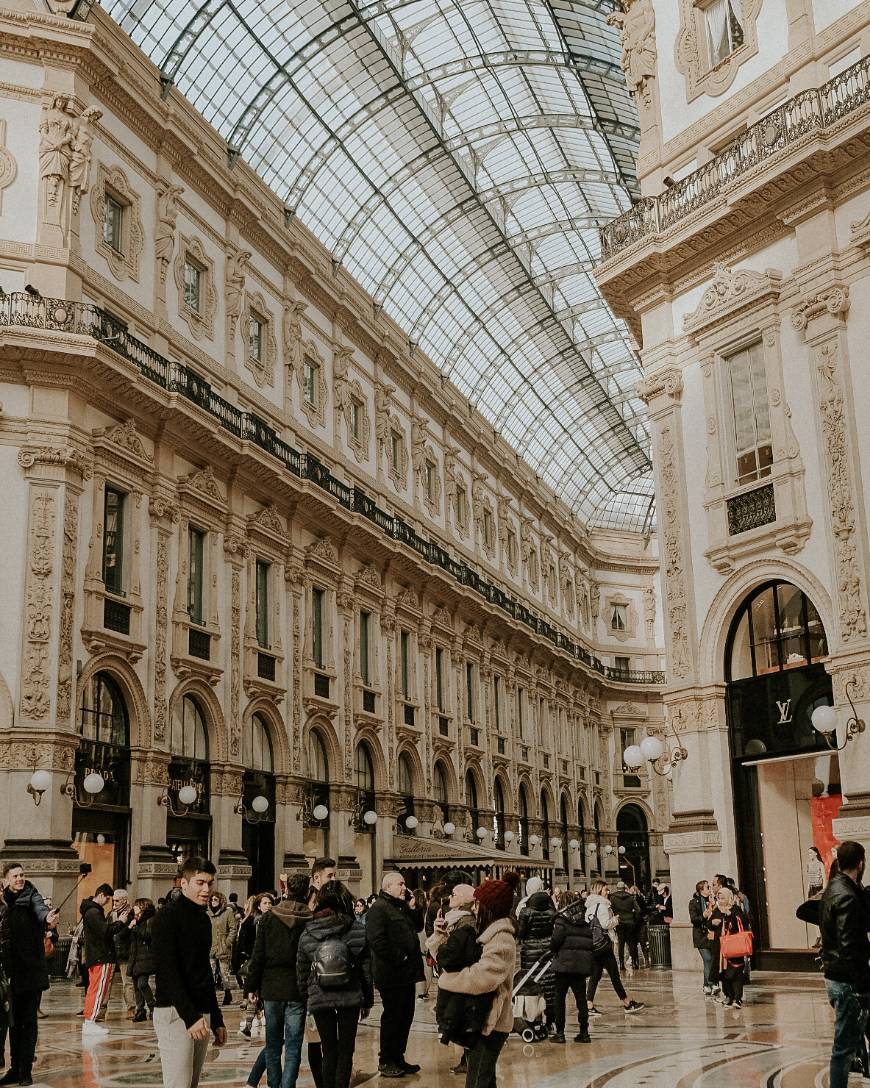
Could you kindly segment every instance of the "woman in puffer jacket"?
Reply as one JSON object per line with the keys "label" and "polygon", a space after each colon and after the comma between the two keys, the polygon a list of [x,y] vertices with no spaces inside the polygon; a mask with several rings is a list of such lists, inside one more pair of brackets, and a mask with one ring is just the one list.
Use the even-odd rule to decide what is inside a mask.
{"label": "woman in puffer jacket", "polygon": [[574,1042],[587,1043],[591,1041],[588,1031],[588,1011],[586,997],[586,985],[592,969],[592,930],[585,918],[585,907],[579,896],[572,892],[566,892],[563,899],[564,908],[556,917],[551,945],[556,987],[555,1032],[551,1037],[551,1043],[565,1043],[566,998],[569,988],[574,995],[578,1012],[579,1032],[574,1038]]}
{"label": "woman in puffer jacket", "polygon": [[586,900],[585,918],[592,930],[593,950],[593,961],[587,996],[589,1016],[601,1015],[593,1003],[598,984],[604,971],[608,973],[614,990],[621,1001],[626,1012],[634,1013],[644,1008],[644,1003],[630,1000],[621,981],[612,941],[618,923],[618,919],[609,903],[609,887],[605,881],[597,880],[592,883],[591,891]]}
{"label": "woman in puffer jacket", "polygon": [[[313,917],[300,937],[296,962],[297,982],[301,998],[314,1018],[321,1041],[323,1088],[349,1088],[358,1022],[367,1016],[374,1002],[371,960],[365,926],[355,916],[353,898],[340,881],[327,881],[318,891]],[[328,977],[325,971],[327,955],[334,967],[343,961],[346,978]],[[336,941],[345,947],[339,958],[334,951]],[[326,945],[333,947],[327,954]]]}
{"label": "woman in puffer jacket", "polygon": [[[539,959],[543,968],[550,956],[550,948],[556,916],[556,909],[547,891],[540,890],[533,893],[525,902],[524,907],[517,920],[517,936],[520,943],[520,972],[529,971]],[[555,1020],[555,1001],[556,985],[554,973],[551,966],[539,979],[537,973],[535,977],[542,988],[546,1004],[547,1028],[551,1028]]]}
{"label": "woman in puffer jacket", "polygon": [[[503,880],[487,880],[474,890],[474,904],[478,925],[478,942],[481,946],[481,956],[477,962],[456,972],[442,971],[438,981],[439,988],[450,992],[474,995],[493,994],[492,1003],[479,1037],[469,1051],[467,1061],[466,1088],[496,1088],[496,1068],[499,1056],[513,1026],[512,984],[516,966],[515,928],[510,918],[520,877],[514,872],[508,872]],[[442,922],[436,931],[446,940],[446,924]]]}

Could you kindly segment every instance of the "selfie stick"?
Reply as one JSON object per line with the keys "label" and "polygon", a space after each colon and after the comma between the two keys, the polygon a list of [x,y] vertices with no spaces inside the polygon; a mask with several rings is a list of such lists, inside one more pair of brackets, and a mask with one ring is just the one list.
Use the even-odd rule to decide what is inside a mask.
{"label": "selfie stick", "polygon": [[52,908],[52,911],[57,913],[59,915],[63,908],[75,892],[76,892],[78,885],[85,875],[89,875],[91,871],[91,867],[89,865],[87,871],[82,871],[81,869],[73,888],[64,899],[59,906]]}

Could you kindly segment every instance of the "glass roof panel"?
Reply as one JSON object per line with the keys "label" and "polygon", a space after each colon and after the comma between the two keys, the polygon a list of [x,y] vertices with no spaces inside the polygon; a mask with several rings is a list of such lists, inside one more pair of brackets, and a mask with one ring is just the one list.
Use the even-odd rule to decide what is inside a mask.
{"label": "glass roof panel", "polygon": [[165,82],[175,85],[344,266],[576,512],[588,523],[649,530],[652,488],[644,407],[632,393],[641,371],[623,323],[615,320],[598,293],[590,271],[598,255],[598,226],[624,211],[639,194],[633,164],[639,135],[636,114],[621,73],[619,33],[604,20],[611,3],[593,0],[104,0],[104,7],[157,65]]}

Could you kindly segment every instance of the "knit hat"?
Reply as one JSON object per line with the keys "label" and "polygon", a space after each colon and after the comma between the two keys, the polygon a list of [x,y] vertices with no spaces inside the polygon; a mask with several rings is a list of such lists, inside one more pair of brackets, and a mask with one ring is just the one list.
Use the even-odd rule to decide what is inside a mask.
{"label": "knit hat", "polygon": [[525,890],[526,896],[530,896],[542,890],[544,886],[543,881],[540,877],[534,876],[527,880]]}
{"label": "knit hat", "polygon": [[495,919],[508,917],[513,907],[515,893],[520,883],[519,873],[509,871],[502,880],[487,880],[474,891],[474,897],[479,903],[487,908]]}
{"label": "knit hat", "polygon": [[462,904],[471,903],[475,896],[475,889],[471,884],[463,883],[457,883],[454,887],[451,893],[458,903]]}

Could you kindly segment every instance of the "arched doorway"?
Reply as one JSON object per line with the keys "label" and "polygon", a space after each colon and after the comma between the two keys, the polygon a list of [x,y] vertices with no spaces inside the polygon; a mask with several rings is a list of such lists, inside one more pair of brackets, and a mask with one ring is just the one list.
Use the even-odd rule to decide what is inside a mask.
{"label": "arched doorway", "polygon": [[731,755],[740,885],[750,898],[760,949],[804,949],[804,959],[818,934],[796,919],[793,906],[807,898],[807,855],[814,844],[829,864],[833,822],[841,803],[838,759],[811,725],[811,713],[818,706],[833,703],[831,680],[823,665],[828,655],[826,634],[816,607],[796,585],[774,580],[755,589],[741,603],[730,626],[725,653],[726,707]]}
{"label": "arched doorway", "polygon": [[496,777],[494,782],[493,801],[493,841],[497,849],[504,850],[505,846],[505,815],[506,807],[504,791],[500,778]]}
{"label": "arched doorway", "polygon": [[550,814],[548,801],[546,793],[543,789],[540,796],[540,815],[542,826],[541,834],[543,855],[545,859],[549,860],[551,847],[550,840],[551,833],[550,824]]}
{"label": "arched doorway", "polygon": [[[276,798],[273,751],[267,723],[261,714],[255,713],[243,727],[242,740],[242,760],[245,770],[243,777],[243,822],[242,847],[252,869],[248,889],[249,895],[275,888],[275,838]],[[252,805],[257,796],[267,799],[268,807],[263,813],[257,813]]]}
{"label": "arched doorway", "polygon": [[595,801],[593,808],[593,819],[594,841],[590,846],[595,848],[591,850],[593,861],[593,870],[598,876],[602,876],[604,872],[604,866],[601,835],[601,811],[599,802]]}
{"label": "arched doorway", "polygon": [[439,761],[434,765],[433,784],[434,799],[440,810],[440,817],[442,825],[450,822],[449,803],[449,789],[447,776],[443,764]]}
{"label": "arched doorway", "polygon": [[529,802],[525,784],[521,784],[519,791],[518,805],[519,811],[518,832],[520,840],[520,852],[528,856],[529,850]]}
{"label": "arched doorway", "polygon": [[[412,835],[416,833],[415,801],[414,797],[413,770],[410,758],[406,752],[402,752],[399,756],[397,766],[397,787],[403,803],[403,809],[397,820],[397,828],[399,833]],[[408,822],[409,817],[414,817],[409,827]]]}
{"label": "arched doorway", "polygon": [[[127,887],[130,875],[130,734],[128,708],[120,686],[110,673],[102,671],[94,674],[83,686],[79,709],[79,729],[81,740],[75,756],[73,814],[72,824],[73,846],[81,859],[93,866],[89,884],[109,883],[114,887]],[[86,779],[89,787],[103,785],[94,792],[85,787]]]}
{"label": "arched doorway", "polygon": [[364,740],[357,745],[355,753],[354,780],[356,788],[356,800],[354,814],[355,848],[356,856],[361,868],[361,887],[370,889],[374,893],[377,872],[376,849],[376,839],[375,830],[378,822],[366,822],[365,815],[376,811],[375,775],[373,762],[369,746]]}
{"label": "arched doorway", "polygon": [[[166,843],[180,863],[185,857],[198,856],[209,857],[211,823],[210,808],[210,768],[207,727],[203,711],[198,699],[187,693],[174,707],[170,728],[170,754]],[[181,804],[178,792],[191,785],[196,791],[196,799],[192,805]]]}
{"label": "arched doorway", "polygon": [[569,820],[568,816],[569,806],[567,795],[563,792],[560,799],[560,824],[559,835],[561,842],[562,870],[567,873],[570,865],[569,830]]}
{"label": "arched doorway", "polygon": [[649,887],[652,879],[650,865],[648,824],[644,811],[637,804],[626,804],[618,811],[616,821],[619,877],[628,885],[636,884],[642,889]]}
{"label": "arched doorway", "polygon": [[469,819],[466,828],[466,834],[468,831],[468,823],[470,823],[470,837],[473,842],[476,835],[476,831],[480,824],[478,793],[476,780],[473,772],[470,768],[466,773],[466,801]]}
{"label": "arched doorway", "polygon": [[[307,780],[303,802],[303,851],[306,857],[312,861],[316,858],[329,854],[330,770],[326,747],[320,733],[315,729],[309,729],[306,746],[306,766]],[[327,814],[321,819],[314,814],[324,809]]]}
{"label": "arched doorway", "polygon": [[587,855],[585,804],[583,798],[581,797],[578,802],[579,854],[581,867],[585,872],[587,865],[586,859]]}

